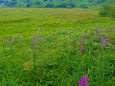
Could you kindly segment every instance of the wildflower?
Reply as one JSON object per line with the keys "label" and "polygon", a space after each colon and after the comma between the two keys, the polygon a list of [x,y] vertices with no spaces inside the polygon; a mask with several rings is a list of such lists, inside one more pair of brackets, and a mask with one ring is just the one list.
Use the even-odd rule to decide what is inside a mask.
{"label": "wildflower", "polygon": [[43,41],[47,40],[45,39],[44,37]]}
{"label": "wildflower", "polygon": [[62,30],[59,31],[62,32]]}
{"label": "wildflower", "polygon": [[107,42],[108,39],[107,38],[103,38],[100,44],[103,45],[107,44],[106,40]]}
{"label": "wildflower", "polygon": [[6,42],[6,40],[3,41]]}
{"label": "wildflower", "polygon": [[24,64],[23,68],[24,66],[24,70],[26,70],[30,69],[31,66],[30,65],[28,61],[25,61]]}
{"label": "wildflower", "polygon": [[24,66],[25,68],[29,68],[31,66]]}
{"label": "wildflower", "polygon": [[15,39],[14,37],[11,41],[12,41],[12,44],[15,40]]}
{"label": "wildflower", "polygon": [[40,41],[43,42],[45,41],[45,37],[44,40],[42,37]]}
{"label": "wildflower", "polygon": [[84,44],[84,40],[82,43]]}
{"label": "wildflower", "polygon": [[14,38],[15,40],[17,36],[15,36]]}
{"label": "wildflower", "polygon": [[83,40],[80,38],[79,42],[81,42]]}
{"label": "wildflower", "polygon": [[8,38],[7,40],[9,41],[11,39]]}
{"label": "wildflower", "polygon": [[30,62],[26,61],[25,60],[24,64],[28,64]]}
{"label": "wildflower", "polygon": [[39,35],[35,35],[35,36],[39,38]]}
{"label": "wildflower", "polygon": [[36,35],[35,37],[34,35],[33,40],[36,39]]}
{"label": "wildflower", "polygon": [[23,37],[19,37],[19,40],[23,39],[21,38]]}
{"label": "wildflower", "polygon": [[70,33],[69,29],[68,28],[68,33]]}
{"label": "wildflower", "polygon": [[107,39],[108,40],[107,38],[103,38],[100,44],[101,46],[102,44],[102,51],[104,47],[106,45],[108,45]]}
{"label": "wildflower", "polygon": [[19,51],[22,52],[22,50]]}
{"label": "wildflower", "polygon": [[88,85],[89,81],[89,77],[88,79],[87,76],[83,76],[83,78],[82,76],[78,84],[80,86],[84,86]]}
{"label": "wildflower", "polygon": [[43,39],[42,37],[40,41],[41,41],[42,43]]}

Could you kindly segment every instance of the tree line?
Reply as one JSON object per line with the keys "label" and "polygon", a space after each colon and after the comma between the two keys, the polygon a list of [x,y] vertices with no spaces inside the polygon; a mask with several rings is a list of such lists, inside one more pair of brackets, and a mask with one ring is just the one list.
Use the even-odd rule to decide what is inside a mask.
{"label": "tree line", "polygon": [[[21,7],[24,3],[25,5],[25,7],[40,7],[44,8],[42,7],[51,8],[78,8],[76,7],[81,8],[88,8],[89,6],[89,4],[95,5],[100,4],[105,2],[107,0],[35,0],[37,1],[29,0],[0,0],[0,4],[3,3],[4,3],[6,7]],[[21,3],[23,4],[19,4],[19,2]]]}

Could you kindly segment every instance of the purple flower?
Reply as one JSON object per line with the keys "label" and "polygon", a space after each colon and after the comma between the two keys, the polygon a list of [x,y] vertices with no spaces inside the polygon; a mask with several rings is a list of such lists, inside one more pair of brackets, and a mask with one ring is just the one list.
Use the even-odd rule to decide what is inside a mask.
{"label": "purple flower", "polygon": [[62,30],[59,31],[62,32]]}
{"label": "purple flower", "polygon": [[15,40],[15,38],[14,38],[11,40],[12,44]]}
{"label": "purple flower", "polygon": [[40,41],[43,42],[45,41],[45,37],[44,40],[42,37]]}
{"label": "purple flower", "polygon": [[39,38],[39,35],[35,35],[35,36]]}
{"label": "purple flower", "polygon": [[35,37],[34,35],[33,40],[36,39],[36,35]]}
{"label": "purple flower", "polygon": [[3,41],[6,42],[6,40]]}
{"label": "purple flower", "polygon": [[68,28],[68,34],[70,32]]}
{"label": "purple flower", "polygon": [[15,40],[17,36],[15,36],[14,38]]}
{"label": "purple flower", "polygon": [[84,40],[83,43],[84,45]]}
{"label": "purple flower", "polygon": [[23,39],[21,38],[23,37],[19,37],[19,40]]}
{"label": "purple flower", "polygon": [[43,41],[42,37],[40,41],[42,42]]}
{"label": "purple flower", "polygon": [[84,86],[88,85],[89,81],[89,77],[88,79],[87,76],[83,76],[82,78],[81,76],[80,82],[79,80],[78,86]]}
{"label": "purple flower", "polygon": [[105,42],[108,43],[105,41],[109,40],[107,38],[103,38],[100,44],[103,45],[101,44],[105,44]]}
{"label": "purple flower", "polygon": [[7,40],[9,41],[11,39],[8,38]]}
{"label": "purple flower", "polygon": [[83,40],[80,38],[79,42],[81,42]]}

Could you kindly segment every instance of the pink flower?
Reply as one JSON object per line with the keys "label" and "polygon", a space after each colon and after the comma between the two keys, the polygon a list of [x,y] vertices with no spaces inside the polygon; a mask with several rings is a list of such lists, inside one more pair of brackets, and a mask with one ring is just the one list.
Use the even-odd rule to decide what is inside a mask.
{"label": "pink flower", "polygon": [[21,38],[23,37],[19,37],[19,40],[23,39]]}
{"label": "pink flower", "polygon": [[34,35],[33,40],[36,39],[36,35],[35,37]]}
{"label": "pink flower", "polygon": [[39,38],[39,35],[35,35],[35,36]]}
{"label": "pink flower", "polygon": [[89,81],[89,77],[88,79],[87,76],[83,76],[82,78],[81,76],[80,82],[79,80],[78,86],[84,86],[88,85]]}

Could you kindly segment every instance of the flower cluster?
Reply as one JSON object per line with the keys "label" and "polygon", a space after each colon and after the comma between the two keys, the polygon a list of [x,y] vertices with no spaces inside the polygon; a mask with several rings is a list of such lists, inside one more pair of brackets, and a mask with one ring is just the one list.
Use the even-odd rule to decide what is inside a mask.
{"label": "flower cluster", "polygon": [[87,76],[83,76],[82,78],[81,76],[80,82],[79,80],[78,86],[84,86],[88,85],[89,81],[89,77],[88,79]]}
{"label": "flower cluster", "polygon": [[47,39],[44,38],[44,40],[42,37],[40,41],[43,42]]}
{"label": "flower cluster", "polygon": [[23,37],[19,37],[19,40],[23,39],[21,38]]}
{"label": "flower cluster", "polygon": [[84,44],[84,40],[81,39],[83,38],[80,38],[79,43],[80,43]]}
{"label": "flower cluster", "polygon": [[108,45],[107,39],[108,40],[107,38],[103,38],[100,44],[103,45]]}
{"label": "flower cluster", "polygon": [[30,68],[31,67],[29,62],[27,61],[25,61],[23,66],[24,70],[29,70]]}
{"label": "flower cluster", "polygon": [[16,36],[11,40],[12,44],[15,40],[16,38]]}
{"label": "flower cluster", "polygon": [[35,35],[33,38],[33,40],[39,38],[39,35]]}

